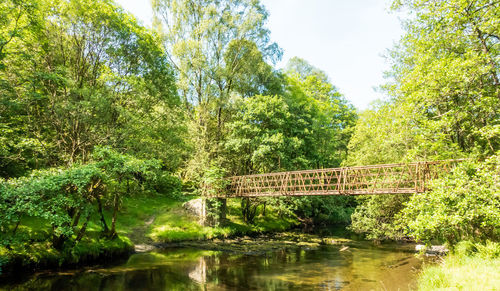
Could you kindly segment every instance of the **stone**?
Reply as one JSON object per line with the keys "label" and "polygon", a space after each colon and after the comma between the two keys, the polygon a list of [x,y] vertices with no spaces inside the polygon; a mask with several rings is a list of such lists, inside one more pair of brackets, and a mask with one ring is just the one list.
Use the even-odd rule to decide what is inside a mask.
{"label": "stone", "polygon": [[197,217],[200,224],[205,224],[206,216],[206,207],[205,202],[203,198],[196,198],[198,199],[193,199],[188,201],[183,204],[183,208],[188,212],[193,215]]}
{"label": "stone", "polygon": [[434,255],[437,254],[439,255],[447,253],[449,251],[445,246],[441,245],[433,245],[429,247],[428,247],[425,245],[416,245],[415,248],[416,251],[421,252],[425,252],[426,254],[430,254]]}

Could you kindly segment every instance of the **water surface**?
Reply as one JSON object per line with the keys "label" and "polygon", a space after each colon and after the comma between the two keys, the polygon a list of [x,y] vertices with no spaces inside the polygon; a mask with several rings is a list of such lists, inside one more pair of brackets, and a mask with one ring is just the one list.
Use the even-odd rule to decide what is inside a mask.
{"label": "water surface", "polygon": [[367,241],[346,246],[338,245],[320,246],[316,248],[300,247],[289,249],[281,249],[254,254],[247,254],[235,252],[210,251],[191,248],[169,248],[148,253],[134,254],[126,261],[113,266],[88,268],[72,271],[39,273],[25,278],[20,277],[16,283],[12,282],[6,285],[0,285],[0,290],[186,290],[408,290],[414,288],[416,274],[421,267],[422,261],[400,247],[375,246]]}

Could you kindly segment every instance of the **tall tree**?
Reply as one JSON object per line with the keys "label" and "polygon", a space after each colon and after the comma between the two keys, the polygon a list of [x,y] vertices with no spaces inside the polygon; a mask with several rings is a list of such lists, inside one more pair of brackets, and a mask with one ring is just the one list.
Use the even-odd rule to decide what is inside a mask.
{"label": "tall tree", "polygon": [[310,130],[312,134],[312,140],[307,141],[311,156],[309,158],[312,167],[318,168],[327,167],[336,167],[347,157],[347,146],[352,134],[357,117],[356,109],[345,98],[330,81],[326,73],[319,69],[311,65],[304,60],[294,56],[288,63],[286,68],[287,84],[286,88],[288,99],[290,99],[291,108],[297,111],[297,115],[301,112],[309,112],[313,116]]}
{"label": "tall tree", "polygon": [[20,66],[15,68],[21,75],[24,71],[28,55],[17,49],[17,44],[22,39],[30,39],[33,32],[40,28],[43,21],[39,12],[40,1],[33,1],[29,2],[12,0],[8,0],[0,2],[0,176],[21,175],[26,168],[28,164],[37,165],[37,158],[43,149],[42,144],[36,139],[25,134],[28,130],[27,119],[25,112],[26,105],[16,93],[16,88],[24,83],[7,73],[12,66],[13,59],[20,59]]}
{"label": "tall tree", "polygon": [[[469,1],[454,0],[450,1],[435,1],[410,0],[406,1],[395,1],[393,9],[406,9],[413,15],[405,24],[406,33],[390,56],[393,63],[391,74],[393,82],[387,86],[391,94],[400,101],[410,105],[416,126],[421,129],[421,136],[429,142],[435,135],[442,136],[448,144],[456,144],[462,152],[476,152],[487,155],[497,151],[500,145],[500,118],[498,110],[500,106],[499,58],[500,50],[500,2],[487,0]],[[424,151],[433,144],[427,142],[419,146]]]}
{"label": "tall tree", "polygon": [[[116,6],[112,1],[103,0],[90,2],[77,0],[65,1],[50,1],[40,0],[36,13],[41,20],[38,26],[31,27],[22,37],[18,37],[6,44],[5,69],[0,72],[0,78],[6,86],[2,86],[2,101],[7,104],[7,112],[1,116],[1,123],[8,125],[3,134],[20,137],[20,143],[8,145],[3,149],[0,164],[2,175],[12,175],[13,163],[24,163],[28,168],[62,164],[70,164],[78,160],[86,160],[95,145],[108,145],[141,155],[154,155],[172,163],[174,167],[180,163],[178,150],[180,141],[178,136],[182,136],[182,117],[175,108],[179,103],[174,81],[174,74],[160,45],[159,39],[151,32],[137,24],[135,19]],[[35,148],[30,151],[26,152],[26,148]]]}
{"label": "tall tree", "polygon": [[[499,149],[500,119],[498,109],[500,105],[499,61],[500,43],[500,2],[487,0],[469,1],[452,0],[448,1],[403,0],[393,2],[393,9],[405,9],[412,16],[403,24],[406,32],[397,46],[390,52],[389,59],[393,64],[388,76],[393,79],[385,86],[392,98],[388,102],[362,114],[349,147],[348,164],[359,164],[455,158],[478,154],[484,156],[493,154]],[[384,238],[404,235],[401,229],[394,225],[395,219],[405,207],[403,203],[408,200],[407,196],[363,198],[353,217],[353,230],[367,233],[372,238]]]}
{"label": "tall tree", "polygon": [[230,96],[235,95],[248,96],[280,89],[279,78],[274,71],[265,61],[280,58],[281,52],[277,45],[269,41],[269,32],[264,26],[268,15],[264,8],[258,1],[238,0],[220,0],[216,1],[200,0],[155,0],[153,4],[157,27],[162,33],[166,51],[179,73],[177,86],[192,121],[191,126],[192,140],[196,151],[190,167],[197,170],[209,164],[208,160],[219,155],[225,134],[225,125],[232,115],[230,111]]}

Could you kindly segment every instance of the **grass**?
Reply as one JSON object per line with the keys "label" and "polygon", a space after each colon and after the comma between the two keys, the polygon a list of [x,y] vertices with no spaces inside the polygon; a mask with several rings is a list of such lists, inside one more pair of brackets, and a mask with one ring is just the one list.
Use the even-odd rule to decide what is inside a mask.
{"label": "grass", "polygon": [[243,222],[240,207],[239,199],[228,199],[227,205],[228,209],[227,218],[227,222],[224,226],[212,227],[202,226],[197,222],[197,218],[189,214],[181,207],[172,207],[170,211],[159,214],[152,225],[149,235],[154,241],[163,242],[172,242],[190,240],[200,240],[218,238],[224,238],[241,235],[247,235],[255,233],[274,232],[284,231],[297,225],[298,221],[294,218],[278,217],[273,209],[269,207],[266,216],[257,216],[253,224],[247,224]]}
{"label": "grass", "polygon": [[[228,237],[256,233],[286,231],[299,223],[295,218],[285,217],[278,217],[271,207],[267,207],[266,216],[257,216],[253,224],[247,224],[243,222],[239,199],[228,199],[228,205],[227,222],[224,226],[216,227],[201,226],[198,222],[198,218],[187,212],[183,207],[185,201],[158,194],[145,195],[125,198],[117,220],[117,229],[119,234],[130,238],[135,242],[143,240],[154,242],[176,242],[190,240],[199,240]],[[100,228],[96,217],[90,227],[96,230]],[[110,222],[110,214],[106,213],[107,219]],[[147,225],[147,221],[152,223]]]}
{"label": "grass", "polygon": [[[267,206],[266,215],[258,215],[255,219],[253,224],[248,224],[243,221],[239,199],[228,199],[227,205],[228,209],[227,216],[227,222],[224,226],[214,227],[203,226],[198,223],[198,218],[186,211],[183,206],[185,200],[172,198],[166,195],[154,194],[138,195],[124,198],[118,215],[116,228],[119,235],[127,238],[136,243],[149,242],[175,242],[189,240],[199,240],[230,237],[240,235],[247,235],[255,233],[278,232],[287,230],[297,225],[299,221],[292,217],[279,217],[273,207]],[[24,217],[17,231],[18,241],[28,241],[43,242],[48,240],[50,236],[50,225],[42,219],[28,217]],[[87,226],[86,237],[97,238],[102,229],[98,216],[96,213]],[[107,209],[104,214],[109,227],[111,223],[111,210]]]}
{"label": "grass", "polygon": [[448,255],[440,265],[428,266],[421,273],[418,280],[418,290],[500,290],[500,244],[488,242],[486,245],[476,244],[472,244],[468,242],[463,242],[456,247],[454,253]]}
{"label": "grass", "polygon": [[53,268],[64,266],[82,265],[101,261],[105,259],[122,257],[133,250],[133,246],[129,239],[125,237],[121,237],[110,240],[108,239],[93,237],[88,237],[75,244],[67,245],[61,250],[54,249],[49,241],[43,241],[20,244],[14,244],[8,249],[0,245],[0,274],[11,272],[18,270],[29,270]]}
{"label": "grass", "polygon": [[[267,206],[266,216],[257,216],[253,224],[246,224],[242,218],[239,199],[228,199],[227,223],[221,227],[213,227],[203,226],[198,223],[198,218],[187,212],[182,206],[187,200],[197,197],[189,197],[185,199],[175,199],[165,195],[157,194],[148,194],[129,197],[124,198],[118,215],[116,228],[119,235],[130,238],[134,243],[173,242],[221,238],[258,233],[286,231],[299,223],[295,218],[278,216],[272,207]],[[97,215],[89,224],[88,230],[98,232],[101,228]],[[111,220],[111,211],[105,211],[106,220],[109,224]]]}
{"label": "grass", "polygon": [[[184,210],[183,205],[185,201],[158,194],[148,194],[129,197],[124,198],[118,215],[116,228],[119,235],[119,239],[111,240],[102,237],[101,233],[102,229],[97,214],[92,218],[88,225],[85,237],[79,243],[70,245],[59,251],[52,248],[50,243],[51,227],[45,220],[28,217],[24,217],[18,229],[15,240],[10,249],[0,246],[0,270],[4,265],[4,270],[28,267],[38,269],[90,262],[106,257],[118,256],[131,251],[133,244],[144,243],[189,241],[228,237],[258,233],[286,231],[299,223],[295,218],[278,217],[275,210],[268,206],[265,216],[256,216],[254,224],[247,224],[243,222],[240,207],[240,201],[236,199],[228,199],[228,221],[224,226],[216,227],[201,226],[197,221],[199,219]],[[111,223],[111,210],[105,210],[105,217],[109,227]]]}

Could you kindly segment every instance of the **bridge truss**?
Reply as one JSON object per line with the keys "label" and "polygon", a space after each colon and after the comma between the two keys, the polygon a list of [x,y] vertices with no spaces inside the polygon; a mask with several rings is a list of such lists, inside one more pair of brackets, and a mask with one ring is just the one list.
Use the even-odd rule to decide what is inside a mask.
{"label": "bridge truss", "polygon": [[446,160],[442,161],[423,162],[347,167],[311,170],[295,171],[261,174],[229,177],[228,193],[224,195],[218,195],[218,197],[250,197],[273,196],[299,196],[322,195],[359,195],[420,193],[426,191],[428,186],[428,182],[442,174],[450,171],[460,160]]}

